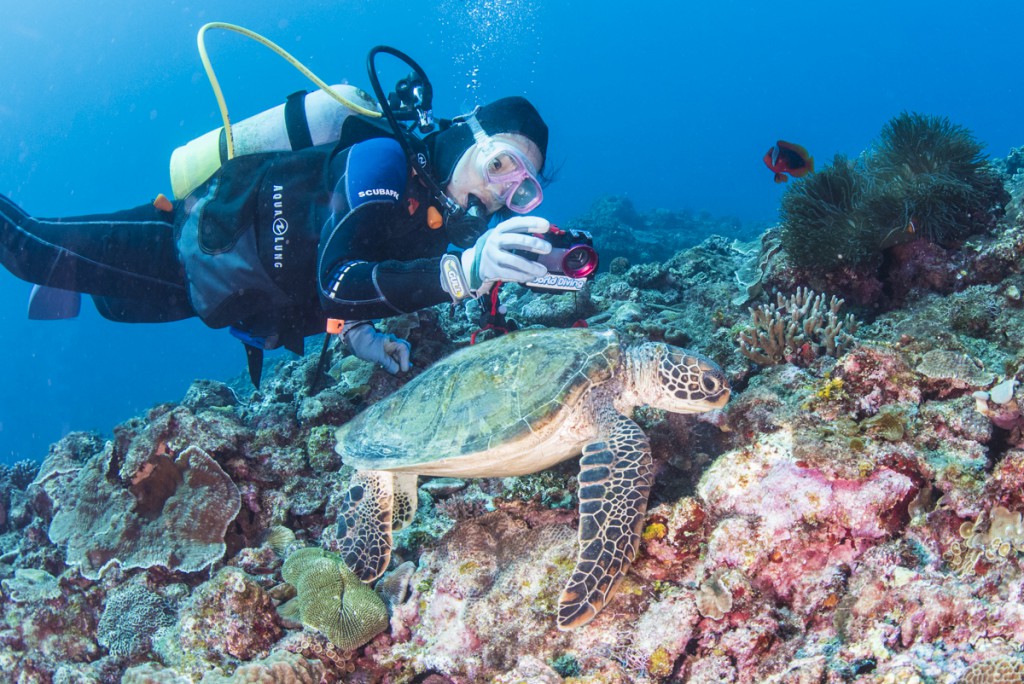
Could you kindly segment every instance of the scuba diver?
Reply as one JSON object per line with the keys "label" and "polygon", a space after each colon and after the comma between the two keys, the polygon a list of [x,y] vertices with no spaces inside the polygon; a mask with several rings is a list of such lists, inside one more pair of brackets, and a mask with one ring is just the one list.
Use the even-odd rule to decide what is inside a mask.
{"label": "scuba diver", "polygon": [[[302,354],[304,337],[328,331],[341,333],[352,353],[393,373],[409,369],[409,342],[378,332],[370,320],[414,311],[444,302],[480,297],[497,281],[525,283],[548,273],[546,267],[513,251],[547,254],[552,246],[538,236],[550,230],[546,219],[524,215],[542,203],[541,175],[547,151],[548,127],[532,104],[522,97],[507,97],[444,123],[412,149],[399,132],[359,117],[347,118],[336,143],[305,146],[297,151],[249,153],[226,160],[210,178],[174,203],[161,196],[155,203],[108,214],[48,219],[34,218],[0,195],[0,262],[14,275],[35,284],[41,302],[61,290],[91,295],[101,316],[121,322],[163,322],[198,316],[212,328],[227,327],[246,344],[252,381],[259,385],[263,350],[281,346]],[[512,216],[489,229],[490,218],[499,213]]]}

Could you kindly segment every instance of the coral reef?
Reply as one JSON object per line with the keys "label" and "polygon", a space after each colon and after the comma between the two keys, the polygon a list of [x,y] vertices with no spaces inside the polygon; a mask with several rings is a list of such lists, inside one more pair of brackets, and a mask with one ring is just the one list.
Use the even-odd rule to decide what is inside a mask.
{"label": "coral reef", "polygon": [[[575,561],[578,493],[573,462],[523,478],[467,480],[421,478],[417,516],[395,536],[394,568],[377,587],[349,585],[335,556],[337,510],[352,471],[333,450],[333,430],[469,339],[479,325],[479,308],[442,306],[382,323],[413,343],[413,371],[397,378],[334,349],[319,376],[316,354],[279,361],[256,393],[245,382],[195,382],[180,404],[162,404],[114,429],[112,439],[74,432],[52,446],[45,462],[0,468],[0,680],[20,682],[358,682],[378,684],[508,682],[653,684],[675,682],[836,682],[948,684],[1021,680],[1024,639],[1024,272],[1024,147],[994,167],[978,156],[966,131],[939,120],[905,115],[892,121],[877,146],[860,160],[842,160],[793,186],[785,205],[809,223],[782,249],[784,225],[742,244],[731,221],[671,212],[639,213],[621,199],[604,200],[572,226],[592,229],[608,268],[577,295],[544,295],[507,285],[501,299],[519,326],[588,324],[613,327],[626,338],[665,340],[707,353],[726,370],[735,393],[726,411],[694,417],[639,409],[633,417],[650,437],[655,473],[637,557],[614,597],[589,625],[569,633],[556,629],[556,602]],[[350,642],[343,637],[344,599],[360,592],[372,607],[374,627]],[[990,173],[1001,168],[1011,200],[1002,219]],[[834,236],[849,217],[891,217]],[[969,188],[940,177],[939,168],[958,168]],[[607,248],[602,233],[622,242],[622,251]]]}
{"label": "coral reef", "polygon": [[782,251],[766,269],[771,272],[766,279],[787,292],[795,279],[822,291],[836,292],[857,304],[898,304],[915,285],[949,293],[962,284],[953,276],[962,268],[958,247],[971,237],[995,230],[1009,198],[1000,172],[982,153],[983,147],[966,128],[941,117],[904,112],[885,124],[874,146],[856,161],[837,154],[832,164],[790,185],[781,202],[779,240]]}

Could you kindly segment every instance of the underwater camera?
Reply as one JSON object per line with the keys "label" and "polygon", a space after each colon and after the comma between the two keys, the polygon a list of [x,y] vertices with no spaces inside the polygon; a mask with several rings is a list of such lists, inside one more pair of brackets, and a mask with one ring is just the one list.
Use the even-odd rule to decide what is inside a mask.
{"label": "underwater camera", "polygon": [[526,283],[527,287],[539,290],[568,291],[579,291],[590,280],[594,278],[599,262],[598,254],[593,245],[593,238],[589,232],[583,231],[561,229],[552,224],[548,233],[534,234],[552,245],[552,251],[545,255],[516,250],[516,253],[545,266],[549,274]]}

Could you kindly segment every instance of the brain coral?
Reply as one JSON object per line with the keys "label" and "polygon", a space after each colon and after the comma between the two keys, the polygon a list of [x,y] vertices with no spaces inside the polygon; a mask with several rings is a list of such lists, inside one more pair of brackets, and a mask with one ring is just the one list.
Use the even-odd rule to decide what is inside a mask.
{"label": "brain coral", "polygon": [[999,656],[973,664],[963,675],[958,684],[1024,684],[1024,662],[1017,658],[1009,656]]}
{"label": "brain coral", "polygon": [[97,629],[97,641],[106,648],[111,654],[128,658],[133,658],[144,653],[150,649],[152,636],[161,628],[175,624],[176,617],[165,599],[149,590],[141,584],[134,583],[118,588],[109,595]]}
{"label": "brain coral", "polygon": [[297,596],[278,608],[282,615],[298,619],[305,625],[326,635],[332,643],[343,649],[356,649],[388,627],[388,616],[384,602],[372,589],[362,583],[347,567],[338,555],[316,548],[305,548],[297,551],[288,557],[282,569],[283,580],[296,588]]}
{"label": "brain coral", "polygon": [[221,558],[225,551],[224,536],[228,526],[240,510],[240,493],[229,477],[207,453],[196,447],[188,447],[175,457],[169,454],[154,455],[153,466],[128,484],[109,477],[113,448],[109,445],[85,463],[70,486],[54,501],[57,511],[48,530],[52,543],[66,546],[67,564],[78,567],[85,578],[98,579],[108,565],[115,563],[125,568],[147,568],[158,566],[185,572],[198,572]]}

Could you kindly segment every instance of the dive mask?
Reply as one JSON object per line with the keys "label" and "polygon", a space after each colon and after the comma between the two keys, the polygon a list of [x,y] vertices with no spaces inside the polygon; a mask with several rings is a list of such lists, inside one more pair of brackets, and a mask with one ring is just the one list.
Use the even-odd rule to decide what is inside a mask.
{"label": "dive mask", "polygon": [[525,214],[536,208],[543,201],[543,194],[536,169],[524,153],[515,146],[493,139],[484,132],[474,113],[466,119],[471,129],[478,147],[477,161],[479,173],[493,189],[494,195],[502,201],[508,209],[516,213]]}

